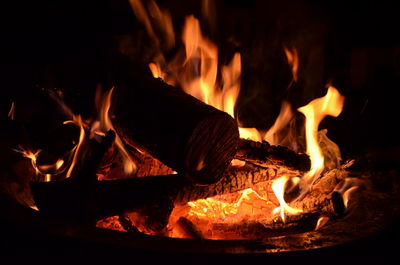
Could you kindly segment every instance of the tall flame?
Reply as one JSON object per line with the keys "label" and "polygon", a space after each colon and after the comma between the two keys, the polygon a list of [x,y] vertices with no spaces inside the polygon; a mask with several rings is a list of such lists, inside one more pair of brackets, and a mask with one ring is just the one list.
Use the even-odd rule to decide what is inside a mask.
{"label": "tall flame", "polygon": [[64,122],[64,124],[69,123],[73,123],[77,125],[80,129],[79,139],[77,145],[73,148],[72,152],[74,153],[70,167],[69,167],[65,177],[67,178],[71,177],[73,170],[77,162],[80,152],[81,152],[82,144],[85,138],[85,134],[86,135],[82,120],[80,115],[73,115],[73,120]]}
{"label": "tall flame", "polygon": [[339,116],[343,108],[345,97],[340,94],[337,89],[330,85],[328,88],[327,94],[323,97],[315,99],[307,105],[300,108],[297,110],[305,115],[306,119],[305,127],[306,133],[306,139],[307,153],[310,157],[311,163],[311,170],[303,177],[307,183],[311,183],[320,176],[324,168],[324,158],[318,142],[318,126],[325,116],[329,115],[335,117]]}
{"label": "tall flame", "polygon": [[[96,101],[100,117],[100,123],[96,124],[103,133],[104,133],[111,129],[115,131],[111,120],[109,115],[109,111],[111,106],[111,102],[112,96],[114,89],[114,87],[102,95],[101,96],[101,91],[100,86],[97,90]],[[118,150],[122,157],[123,161],[124,172],[127,174],[131,174],[136,171],[137,168],[131,157],[125,147],[120,137],[116,133],[115,141],[116,147],[117,145]],[[92,130],[97,130],[97,128],[92,128]]]}

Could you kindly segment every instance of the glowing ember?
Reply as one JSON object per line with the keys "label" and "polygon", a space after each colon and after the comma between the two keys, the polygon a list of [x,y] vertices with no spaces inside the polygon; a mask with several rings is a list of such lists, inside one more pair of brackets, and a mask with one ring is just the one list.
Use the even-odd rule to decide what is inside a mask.
{"label": "glowing ember", "polygon": [[249,187],[248,189],[242,190],[239,199],[235,202],[225,202],[218,198],[213,198],[201,199],[187,203],[190,208],[188,215],[191,216],[196,216],[201,218],[212,219],[219,219],[223,220],[227,218],[234,218],[238,219],[243,218],[247,215],[245,214],[251,215],[255,213],[251,211],[249,212],[244,205],[246,201],[254,206],[258,203],[263,204],[271,204],[271,202]]}
{"label": "glowing ember", "polygon": [[191,216],[195,215],[201,217],[205,217],[215,219],[223,219],[229,216],[235,216],[238,212],[238,208],[236,203],[225,203],[215,199],[211,198],[201,199],[194,202],[190,202],[187,204],[191,207],[188,214]]}

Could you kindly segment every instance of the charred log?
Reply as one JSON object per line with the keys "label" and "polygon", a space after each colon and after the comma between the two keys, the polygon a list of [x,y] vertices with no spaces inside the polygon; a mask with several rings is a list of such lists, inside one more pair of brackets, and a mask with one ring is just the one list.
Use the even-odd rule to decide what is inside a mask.
{"label": "charred log", "polygon": [[160,79],[153,78],[149,72],[140,71],[126,63],[117,62],[115,68],[114,80],[116,89],[116,98],[113,122],[118,133],[129,145],[139,147],[161,161],[166,165],[197,183],[204,184],[215,183],[220,178],[234,156],[236,152],[239,140],[238,127],[235,120],[226,113],[218,110],[185,93],[182,89],[173,87],[165,83]]}
{"label": "charred log", "polygon": [[244,161],[249,162],[261,166],[265,166],[267,167],[272,165],[277,166],[283,166],[291,169],[303,171],[307,171],[310,169],[311,163],[308,155],[304,154],[299,154],[285,147],[281,146],[274,146],[269,144],[268,142],[264,141],[262,143],[249,140],[241,139],[238,150],[234,158]]}
{"label": "charred log", "polygon": [[[184,176],[177,174],[118,180],[84,182],[77,177],[57,182],[35,182],[31,183],[32,191],[38,208],[49,213],[62,216],[65,218],[73,218],[93,220],[99,219],[129,211],[144,209],[151,205],[159,204],[161,200],[169,200],[176,204],[184,204],[190,201],[242,190],[249,188],[258,183],[272,180],[284,172],[295,172],[278,168],[263,168],[252,165],[246,165],[242,167],[231,167],[226,170],[223,177],[216,183],[204,186],[199,186],[195,185]],[[90,211],[84,209],[86,206]]]}

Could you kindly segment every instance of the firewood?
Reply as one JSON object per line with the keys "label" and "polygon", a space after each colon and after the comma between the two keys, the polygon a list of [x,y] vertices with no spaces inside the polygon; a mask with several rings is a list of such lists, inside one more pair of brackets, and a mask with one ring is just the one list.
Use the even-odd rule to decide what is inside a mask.
{"label": "firewood", "polygon": [[[242,190],[249,188],[258,183],[272,180],[281,174],[294,174],[295,172],[281,167],[273,168],[263,168],[252,165],[246,165],[242,167],[230,167],[225,171],[224,175],[217,183],[204,186],[195,185],[184,176],[177,174],[128,179],[84,182],[77,177],[55,182],[35,182],[31,183],[32,192],[34,196],[38,208],[51,214],[61,215],[65,217],[69,216],[73,217],[80,214],[87,216],[83,219],[95,220],[129,211],[144,209],[150,205],[155,205],[163,200],[171,201],[176,205],[181,205],[190,201]],[[90,208],[90,211],[85,211],[84,207]],[[77,210],[81,207],[81,211]]]}
{"label": "firewood", "polygon": [[149,71],[144,71],[133,67],[122,59],[115,63],[114,70],[115,99],[113,111],[113,122],[117,132],[125,142],[132,146],[138,147],[161,161],[170,168],[184,175],[196,183],[203,184],[216,183],[235,155],[239,141],[239,135],[237,123],[230,115],[200,101],[192,96],[187,94],[180,88],[173,87],[165,83],[160,79],[153,78]]}
{"label": "firewood", "polygon": [[299,154],[285,147],[281,146],[274,146],[265,141],[261,142],[257,142],[249,140],[241,139],[239,146],[238,151],[235,156],[236,159],[252,163],[261,166],[265,166],[267,167],[272,165],[279,166],[283,166],[291,169],[303,171],[308,171],[311,165],[310,160],[308,155],[304,154]]}

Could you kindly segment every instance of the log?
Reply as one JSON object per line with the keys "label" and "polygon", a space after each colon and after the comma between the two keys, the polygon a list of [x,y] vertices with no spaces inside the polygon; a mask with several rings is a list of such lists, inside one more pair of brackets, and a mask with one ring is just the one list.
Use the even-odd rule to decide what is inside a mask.
{"label": "log", "polygon": [[112,111],[113,123],[118,134],[129,145],[140,148],[161,161],[166,165],[198,184],[207,184],[214,183],[219,180],[233,158],[236,152],[239,141],[239,135],[237,123],[230,115],[202,102],[186,93],[180,88],[173,87],[165,83],[160,79],[156,79],[151,76],[150,72],[135,68],[123,59],[117,59],[113,69],[113,80],[115,88],[115,100]]}
{"label": "log", "polygon": [[240,139],[238,151],[235,156],[235,160],[236,159],[252,163],[259,166],[268,167],[272,165],[277,166],[283,166],[287,168],[295,170],[299,170],[305,172],[310,170],[311,163],[308,155],[304,154],[299,154],[283,146],[274,146],[265,141],[261,142],[257,142],[250,140],[244,139]]}
{"label": "log", "polygon": [[[195,185],[184,176],[177,174],[128,179],[101,181],[83,181],[79,178],[89,179],[85,176],[72,178],[55,182],[31,182],[31,188],[38,208],[51,214],[66,218],[76,218],[83,221],[88,220],[92,221],[129,211],[133,211],[143,209],[149,206],[159,204],[161,200],[171,201],[176,205],[182,205],[190,201],[207,198],[212,196],[239,191],[249,188],[258,183],[269,181],[282,174],[295,174],[296,172],[282,168],[262,168],[250,164],[242,167],[230,167],[225,171],[224,175],[217,183],[204,186]],[[90,211],[83,209],[87,207]]]}

